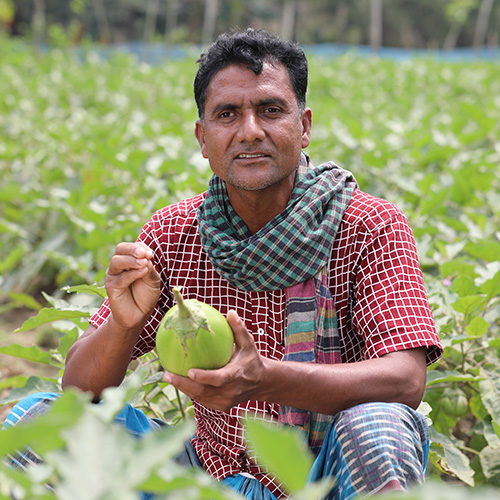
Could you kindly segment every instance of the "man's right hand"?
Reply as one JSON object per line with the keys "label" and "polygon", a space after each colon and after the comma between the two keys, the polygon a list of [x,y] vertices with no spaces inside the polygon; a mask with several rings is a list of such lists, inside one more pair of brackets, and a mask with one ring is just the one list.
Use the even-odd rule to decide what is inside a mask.
{"label": "man's right hand", "polygon": [[137,338],[159,299],[161,279],[153,263],[153,251],[143,243],[120,243],[116,248],[106,275],[106,288],[112,313],[108,319],[98,329],[91,324],[69,350],[66,359],[66,367],[62,382],[63,387],[74,386],[84,391],[92,391],[96,400],[105,388],[120,385],[126,373]]}
{"label": "man's right hand", "polygon": [[125,329],[132,329],[144,323],[145,319],[150,315],[158,300],[160,293],[161,279],[153,263],[153,252],[148,246],[141,242],[134,243],[122,243],[118,244],[107,271],[105,285],[114,321],[121,327]]}

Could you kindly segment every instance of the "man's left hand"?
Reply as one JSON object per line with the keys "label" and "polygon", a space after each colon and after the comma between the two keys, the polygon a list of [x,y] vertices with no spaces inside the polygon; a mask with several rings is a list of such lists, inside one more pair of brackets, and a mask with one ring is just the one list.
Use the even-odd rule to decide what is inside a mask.
{"label": "man's left hand", "polygon": [[188,376],[184,377],[168,372],[164,373],[164,381],[168,382],[192,399],[212,409],[223,411],[227,411],[232,407],[242,402],[253,399],[259,399],[258,395],[263,377],[265,361],[258,352],[252,336],[241,319],[234,310],[230,310],[226,317],[233,331],[235,342],[235,349],[232,357],[228,364],[220,369],[206,370],[193,368],[188,371]]}

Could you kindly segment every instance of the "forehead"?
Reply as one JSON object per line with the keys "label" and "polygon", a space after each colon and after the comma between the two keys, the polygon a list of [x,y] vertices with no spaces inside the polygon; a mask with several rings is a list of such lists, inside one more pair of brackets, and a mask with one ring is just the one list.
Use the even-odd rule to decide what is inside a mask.
{"label": "forehead", "polygon": [[217,72],[212,78],[207,88],[207,94],[206,105],[214,104],[214,102],[229,98],[244,97],[260,97],[258,98],[271,97],[274,95],[297,101],[295,95],[287,69],[281,64],[272,64],[268,62],[264,62],[262,71],[257,75],[251,70],[244,65],[231,65]]}

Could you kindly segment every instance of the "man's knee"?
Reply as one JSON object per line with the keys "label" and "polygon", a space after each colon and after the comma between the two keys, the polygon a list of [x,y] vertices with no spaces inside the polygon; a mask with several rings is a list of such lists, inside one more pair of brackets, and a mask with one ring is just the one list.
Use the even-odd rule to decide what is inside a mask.
{"label": "man's knee", "polygon": [[372,403],[359,405],[341,412],[335,416],[330,426],[321,451],[313,466],[309,479],[314,481],[327,476],[334,478],[335,485],[328,497],[338,499],[349,499],[359,496],[371,495],[387,488],[396,489],[407,489],[411,484],[423,481],[429,443],[428,428],[424,417],[405,405],[381,403]]}
{"label": "man's knee", "polygon": [[335,434],[343,449],[344,460],[349,461],[354,460],[358,461],[375,460],[378,456],[385,455],[386,459],[403,466],[407,463],[412,463],[411,468],[421,469],[413,471],[416,476],[422,475],[426,465],[429,443],[429,430],[424,417],[414,410],[405,405],[394,403],[370,403],[359,405],[339,413],[334,420]]}
{"label": "man's knee", "polygon": [[337,436],[348,435],[369,438],[368,433],[371,431],[379,435],[387,434],[387,437],[408,435],[413,441],[425,443],[429,438],[429,431],[424,417],[416,411],[405,405],[397,403],[368,403],[355,406],[349,409],[343,411],[336,415],[333,424],[336,428]]}

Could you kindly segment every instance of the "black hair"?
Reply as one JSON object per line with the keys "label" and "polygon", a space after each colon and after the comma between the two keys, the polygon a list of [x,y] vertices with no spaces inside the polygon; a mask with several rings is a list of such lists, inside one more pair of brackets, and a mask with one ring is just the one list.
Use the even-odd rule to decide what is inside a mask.
{"label": "black hair", "polygon": [[284,65],[288,72],[295,95],[300,109],[304,109],[306,102],[306,95],[308,79],[308,64],[304,51],[297,43],[281,39],[277,36],[264,30],[256,30],[251,27],[243,31],[237,30],[222,34],[217,39],[210,47],[203,52],[197,62],[199,66],[194,82],[194,93],[200,119],[203,119],[207,88],[213,76],[219,71],[230,65],[237,64],[245,65],[257,75],[261,73],[265,61],[272,63],[280,63]]}

